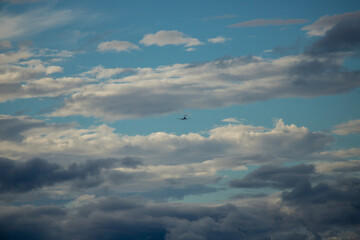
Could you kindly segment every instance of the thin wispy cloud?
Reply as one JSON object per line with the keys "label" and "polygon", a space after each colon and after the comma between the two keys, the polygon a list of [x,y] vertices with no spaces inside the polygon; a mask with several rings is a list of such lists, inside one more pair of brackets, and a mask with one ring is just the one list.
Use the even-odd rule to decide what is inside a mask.
{"label": "thin wispy cloud", "polygon": [[260,19],[256,19],[254,20],[246,21],[233,24],[227,26],[227,27],[234,28],[249,27],[268,26],[274,25],[279,26],[286,25],[301,24],[306,22],[309,20],[303,19]]}
{"label": "thin wispy cloud", "polygon": [[357,120],[351,120],[347,122],[339,124],[339,125],[334,126],[334,128],[332,132],[338,135],[358,134],[360,134],[360,119],[355,119]]}
{"label": "thin wispy cloud", "polygon": [[2,39],[6,40],[13,39],[17,39],[23,37],[30,36],[52,28],[64,25],[69,23],[79,16],[79,13],[72,10],[54,10],[46,8],[41,8],[43,9],[32,10],[20,15],[16,14],[4,13],[0,16],[0,22],[2,22],[2,26],[0,30],[0,40]]}
{"label": "thin wispy cloud", "polygon": [[241,121],[239,121],[235,118],[225,118],[227,119],[223,119],[222,122],[234,123],[238,123]]}

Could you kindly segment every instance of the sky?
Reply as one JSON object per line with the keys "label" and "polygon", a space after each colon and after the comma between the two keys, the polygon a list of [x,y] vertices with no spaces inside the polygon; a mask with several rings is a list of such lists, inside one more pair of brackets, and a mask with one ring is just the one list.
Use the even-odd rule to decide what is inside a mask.
{"label": "sky", "polygon": [[104,0],[0,0],[0,238],[8,240],[21,239],[71,239],[78,240],[107,239],[150,239],[181,240],[230,239],[271,240],[356,239],[360,238],[360,31],[360,2],[356,0],[305,0],[301,1],[249,0],[191,0],[174,1]]}

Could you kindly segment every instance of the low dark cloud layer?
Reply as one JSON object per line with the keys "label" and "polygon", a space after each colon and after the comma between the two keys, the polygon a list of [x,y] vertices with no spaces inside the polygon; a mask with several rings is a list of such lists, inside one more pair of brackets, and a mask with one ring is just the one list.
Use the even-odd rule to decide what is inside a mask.
{"label": "low dark cloud layer", "polygon": [[10,160],[5,158],[0,158],[0,192],[25,192],[47,186],[51,186],[62,182],[71,181],[75,187],[86,188],[99,185],[103,180],[100,174],[103,169],[108,169],[112,167],[116,164],[117,160],[113,159],[95,160],[89,160],[82,163],[71,163],[68,167],[64,167],[58,164],[50,162],[46,160],[37,158],[23,162]]}
{"label": "low dark cloud layer", "polygon": [[[24,206],[3,208],[0,212],[0,235],[2,239],[17,239],[26,235],[26,239],[72,239],[76,240],[109,239],[164,239],[168,240],[191,239],[251,239],[255,240],[262,239],[324,239],[338,236],[342,239],[355,239],[360,236],[358,210],[355,204],[347,201],[337,205],[321,205],[315,204],[299,205],[292,207],[293,211],[283,211],[281,205],[264,204],[265,202],[255,202],[245,207],[240,207],[231,204],[214,206],[202,206],[194,204],[175,204],[165,203],[159,204],[149,203],[139,199],[123,199],[111,197],[97,199],[75,209],[56,207],[40,207]],[[330,197],[329,202],[338,201]],[[338,225],[344,228],[339,230]]]}
{"label": "low dark cloud layer", "polygon": [[230,182],[230,187],[247,188],[262,188],[267,187],[279,189],[291,188],[303,182],[308,180],[310,174],[314,173],[315,169],[313,165],[298,165],[296,166],[289,167],[267,166],[263,166],[247,175],[243,179],[239,180],[234,180]]}

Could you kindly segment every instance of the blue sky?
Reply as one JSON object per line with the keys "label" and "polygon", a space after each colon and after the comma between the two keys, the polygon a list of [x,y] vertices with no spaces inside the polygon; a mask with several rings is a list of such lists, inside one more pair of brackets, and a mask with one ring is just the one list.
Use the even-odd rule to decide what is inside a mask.
{"label": "blue sky", "polygon": [[[357,239],[360,235],[357,202],[359,198],[360,90],[359,54],[360,40],[360,3],[356,1],[130,1],[1,0],[0,5],[0,235],[5,239],[20,239],[24,236],[41,239],[120,239]],[[190,118],[185,121],[179,120],[185,113]]]}

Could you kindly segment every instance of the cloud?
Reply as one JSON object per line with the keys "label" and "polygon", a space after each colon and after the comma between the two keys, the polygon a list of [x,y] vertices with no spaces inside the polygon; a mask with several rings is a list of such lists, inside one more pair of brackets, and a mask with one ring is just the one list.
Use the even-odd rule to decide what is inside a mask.
{"label": "cloud", "polygon": [[360,18],[360,11],[355,11],[357,12],[352,12],[341,14],[334,15],[330,16],[327,15],[322,17],[318,20],[313,23],[302,28],[302,30],[305,30],[309,36],[324,36],[328,30],[332,29],[334,26],[341,22],[345,20],[348,21],[348,20],[353,21],[353,20],[358,21]]}
{"label": "cloud", "polygon": [[190,47],[197,46],[202,44],[198,39],[194,38],[188,37],[183,33],[175,30],[171,31],[169,31],[161,30],[154,34],[148,34],[144,36],[140,43],[146,46],[156,45],[160,46],[171,45],[185,45],[185,47]]}
{"label": "cloud", "polygon": [[33,35],[51,28],[67,24],[73,20],[80,14],[76,13],[76,15],[73,10],[60,10],[56,11],[45,8],[34,10],[18,15],[12,15],[7,13],[3,13],[0,17],[0,21],[3,26],[0,31],[0,40],[18,39],[22,37]]}
{"label": "cloud", "polygon": [[234,24],[229,25],[227,26],[232,28],[247,27],[255,27],[260,26],[279,25],[284,25],[301,24],[307,22],[307,20],[305,19],[289,19],[285,20],[281,19],[254,19],[256,20],[244,21],[246,22],[241,22]]}
{"label": "cloud", "polygon": [[218,37],[212,38],[207,39],[208,42],[213,43],[223,43],[228,40],[229,40],[231,39],[220,36],[216,36]]}
{"label": "cloud", "polygon": [[239,121],[235,118],[229,118],[221,120],[223,122],[235,123],[239,123]]}
{"label": "cloud", "polygon": [[97,186],[103,181],[100,176],[102,170],[111,168],[115,165],[116,161],[115,159],[94,160],[89,160],[79,164],[77,163],[72,163],[66,168],[55,163],[51,163],[43,159],[36,158],[24,162],[11,160],[4,158],[0,158],[1,173],[0,180],[0,192],[24,192],[68,181],[72,181],[76,187],[87,188]]}
{"label": "cloud", "polygon": [[305,52],[308,54],[317,55],[333,53],[350,52],[354,51],[359,50],[360,44],[360,13],[359,17],[355,19],[351,18],[345,18],[340,22],[336,23],[333,27],[326,31],[325,35],[307,48]]}
{"label": "cloud", "polygon": [[3,53],[0,54],[0,64],[18,63],[20,61],[18,60],[23,60],[28,59],[31,57],[33,57],[33,53],[29,52],[31,51],[23,50],[19,50],[21,51],[15,52],[11,51]]}
{"label": "cloud", "polygon": [[114,76],[124,73],[130,73],[134,70],[127,68],[104,68],[104,67],[100,65],[93,68],[93,69],[87,72],[80,74],[82,76],[95,76],[96,79],[104,79],[111,78]]}
{"label": "cloud", "polygon": [[315,167],[312,165],[302,165],[304,164],[290,167],[281,167],[268,165],[263,166],[247,175],[241,180],[237,179],[230,182],[230,187],[243,188],[263,188],[268,187],[272,188],[281,189],[291,188],[296,186],[309,179],[310,174],[315,173]]}
{"label": "cloud", "polygon": [[[316,171],[320,173],[348,173],[352,172],[353,173],[360,172],[360,162],[357,160],[349,160],[349,161],[329,162],[320,162],[316,163]],[[360,153],[359,148],[358,151]]]}
{"label": "cloud", "polygon": [[2,209],[0,216],[0,226],[3,226],[2,233],[7,239],[13,239],[22,236],[33,239],[84,239],[90,240],[99,238],[110,239],[124,238],[129,239],[144,239],[148,238],[155,239],[177,240],[186,239],[207,239],[211,240],[224,238],[229,239],[264,239],[268,237],[276,239],[299,239],[334,238],[346,239],[350,236],[359,237],[357,226],[359,222],[358,211],[355,206],[348,204],[334,207],[311,204],[304,207],[295,208],[291,211],[286,211],[287,207],[274,203],[275,199],[264,199],[248,201],[239,206],[233,204],[217,205],[153,203],[134,198],[126,199],[111,197],[95,198],[75,208],[64,208],[57,206],[10,206]]}
{"label": "cloud", "polygon": [[187,48],[186,50],[187,52],[191,52],[197,50],[194,48]]}
{"label": "cloud", "polygon": [[359,86],[359,71],[344,70],[341,58],[321,58],[304,55],[282,57],[277,59],[267,59],[259,57],[241,57],[217,60],[203,63],[191,64],[177,64],[155,68],[138,68],[130,75],[121,77],[115,81],[94,85],[85,86],[65,100],[64,107],[53,112],[51,116],[63,116],[76,115],[91,116],[113,120],[132,118],[138,118],[166,114],[180,111],[187,108],[201,109],[208,108],[217,108],[237,104],[243,104],[277,98],[296,97],[314,97],[323,95],[344,93]]}
{"label": "cloud", "polygon": [[118,52],[134,50],[138,49],[140,48],[136,45],[130,42],[126,41],[119,41],[113,40],[115,41],[109,41],[100,43],[97,50],[102,52],[109,51],[114,51]]}
{"label": "cloud", "polygon": [[51,74],[63,72],[63,67],[52,65],[52,61],[46,61],[50,58],[67,58],[72,57],[74,53],[69,51],[64,51],[44,49],[34,50],[36,49],[23,48],[17,51],[9,51],[0,54],[0,102],[4,102],[8,100],[19,98],[28,98],[48,96],[58,96],[67,92],[72,91],[77,87],[86,82],[90,82],[91,80],[78,77],[63,77],[55,79],[50,77]]}
{"label": "cloud", "polygon": [[334,134],[341,135],[358,134],[360,133],[360,119],[355,119],[357,120],[351,120],[347,122],[334,126],[332,131]]}
{"label": "cloud", "polygon": [[10,41],[2,40],[4,41],[0,41],[0,51],[8,49],[11,49],[12,47],[11,43]]}
{"label": "cloud", "polygon": [[[64,159],[66,155],[71,159],[93,158],[117,158],[118,155],[135,157],[146,160],[145,165],[160,165],[165,163],[172,165],[198,163],[218,158],[226,158],[230,156],[237,156],[230,167],[235,167],[248,163],[259,163],[272,161],[276,162],[288,160],[293,161],[308,158],[313,154],[322,152],[333,140],[332,136],[322,133],[310,132],[307,128],[284,124],[280,119],[273,129],[240,124],[234,124],[218,127],[211,130],[204,136],[197,133],[178,135],[162,132],[157,132],[147,135],[130,136],[116,134],[114,129],[104,124],[86,129],[77,129],[70,126],[59,127],[51,125],[45,127],[29,129],[21,134],[24,138],[21,144],[14,142],[3,142],[0,148],[0,154],[12,154],[13,158],[36,157],[59,159]],[[188,166],[202,171],[202,166]],[[140,170],[150,170],[145,167],[138,166]],[[177,176],[176,170],[171,170],[173,176]],[[165,176],[170,170],[169,168],[164,171]],[[211,167],[219,168],[218,164]],[[223,165],[228,165],[224,159]]]}
{"label": "cloud", "polygon": [[7,115],[0,115],[0,140],[5,141],[12,141],[21,142],[24,138],[24,137],[23,133],[29,129],[45,127],[47,125],[42,121],[33,119],[27,116],[19,116],[15,117]]}

